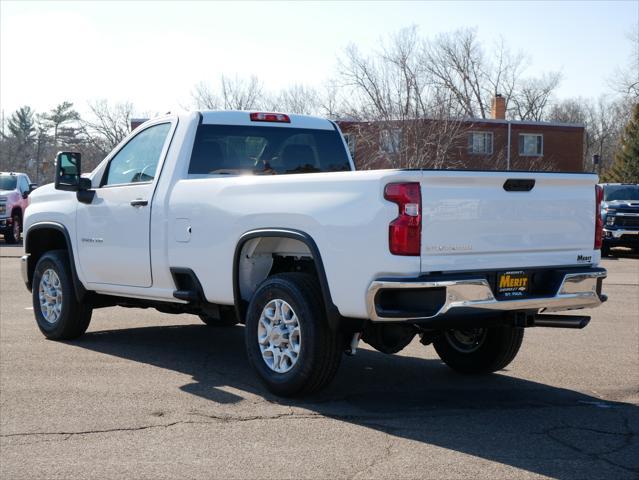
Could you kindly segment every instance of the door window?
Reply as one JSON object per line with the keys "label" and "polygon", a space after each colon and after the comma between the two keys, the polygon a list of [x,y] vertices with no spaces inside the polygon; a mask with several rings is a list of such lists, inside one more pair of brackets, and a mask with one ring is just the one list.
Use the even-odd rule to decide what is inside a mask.
{"label": "door window", "polygon": [[22,176],[19,177],[18,185],[21,192],[21,193],[28,192],[29,190],[29,184],[27,181],[26,177]]}
{"label": "door window", "polygon": [[112,185],[136,183],[153,181],[159,160],[166,138],[171,127],[171,123],[162,123],[148,128],[138,134],[127,143],[110,161],[103,185]]}

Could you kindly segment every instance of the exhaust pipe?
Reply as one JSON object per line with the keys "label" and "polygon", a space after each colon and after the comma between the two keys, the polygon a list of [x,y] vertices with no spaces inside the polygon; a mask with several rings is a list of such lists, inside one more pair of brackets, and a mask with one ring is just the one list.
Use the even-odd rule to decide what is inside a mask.
{"label": "exhaust pipe", "polygon": [[565,315],[543,314],[536,314],[532,326],[537,327],[564,328],[581,329],[588,325],[591,319],[591,316],[579,315]]}

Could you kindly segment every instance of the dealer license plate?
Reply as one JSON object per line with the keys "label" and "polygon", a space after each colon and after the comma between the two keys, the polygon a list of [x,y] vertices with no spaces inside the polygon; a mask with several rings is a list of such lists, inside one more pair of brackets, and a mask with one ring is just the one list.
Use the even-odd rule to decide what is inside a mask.
{"label": "dealer license plate", "polygon": [[497,280],[497,294],[504,297],[517,297],[526,295],[528,292],[530,283],[529,274],[523,271],[512,271],[508,272],[500,273]]}

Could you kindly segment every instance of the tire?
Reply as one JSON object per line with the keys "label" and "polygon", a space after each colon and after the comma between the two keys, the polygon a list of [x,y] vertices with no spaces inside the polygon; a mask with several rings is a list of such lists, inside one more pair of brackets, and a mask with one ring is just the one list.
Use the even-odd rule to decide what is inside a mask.
{"label": "tire", "polygon": [[[329,328],[319,287],[313,276],[301,273],[284,273],[271,276],[263,282],[254,294],[248,307],[245,338],[248,358],[259,377],[270,391],[281,396],[298,396],[315,392],[329,384],[335,376],[341,360],[343,343],[341,337]],[[299,328],[291,332],[290,324],[288,332],[281,335],[276,332],[274,338],[265,333],[262,315],[268,313],[267,305],[274,308],[271,312],[277,320],[278,301],[281,306],[280,312],[291,321],[294,313]],[[274,352],[270,358],[268,352],[262,353],[262,348],[269,346],[276,350],[280,348],[273,345],[281,338],[286,338],[283,348],[293,351],[296,344],[298,354],[294,354],[295,360],[280,353],[280,366],[283,371],[275,371],[277,360]],[[272,324],[278,328],[282,325],[286,326],[286,322],[274,320]],[[261,334],[263,343],[258,343]],[[265,315],[265,321],[269,321]]]}
{"label": "tire", "polygon": [[[495,372],[504,368],[515,358],[522,344],[524,333],[524,328],[506,326],[469,330],[450,330],[442,333],[433,343],[434,348],[443,362],[455,371],[465,374],[483,374]],[[471,332],[482,331],[476,336],[472,337]],[[465,341],[473,337],[475,341]],[[460,337],[464,338],[463,342],[458,340]]]}
{"label": "tire", "polygon": [[231,327],[237,325],[239,322],[235,313],[234,307],[230,307],[222,306],[220,309],[220,318],[216,318],[205,314],[200,314],[199,317],[203,323],[211,327]]}
{"label": "tire", "polygon": [[[55,340],[74,339],[85,333],[91,320],[92,308],[89,304],[81,303],[77,301],[73,285],[71,269],[67,252],[63,250],[56,250],[45,253],[39,260],[35,268],[32,286],[32,297],[35,319],[40,330],[46,338]],[[43,303],[40,301],[41,286],[43,290]],[[50,308],[44,308],[43,304],[48,304]],[[45,289],[49,294],[44,296]],[[53,288],[46,289],[47,285]]]}
{"label": "tire", "polygon": [[4,237],[7,244],[14,244],[19,243],[20,239],[21,225],[21,217],[17,214],[12,215],[12,224],[11,228],[5,231]]}

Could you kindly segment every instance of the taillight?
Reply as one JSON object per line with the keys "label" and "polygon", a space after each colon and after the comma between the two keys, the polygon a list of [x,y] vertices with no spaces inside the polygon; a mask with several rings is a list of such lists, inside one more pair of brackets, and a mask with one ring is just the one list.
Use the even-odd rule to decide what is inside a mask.
{"label": "taillight", "polygon": [[252,121],[265,122],[269,122],[290,123],[290,119],[288,115],[279,113],[252,112],[254,113],[250,113],[250,120]]}
{"label": "taillight", "polygon": [[596,185],[595,188],[596,203],[595,222],[594,250],[602,249],[603,229],[603,222],[601,214],[601,206],[603,199],[603,189],[600,185]]}
{"label": "taillight", "polygon": [[386,185],[383,198],[397,204],[399,208],[399,216],[390,223],[389,228],[389,248],[391,253],[395,255],[416,256],[420,256],[421,246],[421,195],[419,183],[393,183]]}

